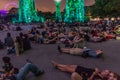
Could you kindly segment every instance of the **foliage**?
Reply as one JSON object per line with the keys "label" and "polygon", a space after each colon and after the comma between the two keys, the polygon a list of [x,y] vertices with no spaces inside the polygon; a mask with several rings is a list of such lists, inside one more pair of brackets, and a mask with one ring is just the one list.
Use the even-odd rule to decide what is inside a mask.
{"label": "foliage", "polygon": [[95,4],[92,6],[90,8],[91,15],[94,17],[102,17],[100,18],[105,17],[116,17],[120,16],[120,0],[95,0]]}
{"label": "foliage", "polygon": [[46,12],[38,11],[38,15],[44,16],[43,17],[47,20],[54,20],[55,18],[55,13],[50,12]]}

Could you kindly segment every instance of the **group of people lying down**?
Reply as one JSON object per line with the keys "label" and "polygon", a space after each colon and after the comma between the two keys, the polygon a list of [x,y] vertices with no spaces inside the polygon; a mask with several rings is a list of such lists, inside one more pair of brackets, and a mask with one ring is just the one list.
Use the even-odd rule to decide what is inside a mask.
{"label": "group of people lying down", "polygon": [[103,53],[103,51],[101,50],[93,50],[86,47],[82,48],[84,49],[80,48],[61,48],[59,44],[58,47],[59,52],[60,52],[73,55],[79,55],[85,58],[88,57],[92,57],[96,58],[100,57]]}
{"label": "group of people lying down", "polygon": [[[104,70],[102,71],[97,68],[93,69],[92,68],[88,68],[78,65],[66,65],[58,63],[52,60],[51,62],[53,66],[57,69],[62,70],[60,71],[71,73],[71,80],[120,80],[120,79],[119,75],[109,70]],[[9,60],[12,60],[8,57],[6,56],[2,58],[2,60],[4,64],[1,71],[0,72],[0,80],[25,80],[26,77],[29,72],[32,72],[35,76],[39,76],[43,74],[45,70],[39,68],[28,59],[26,61],[28,62],[20,69],[19,69],[12,65],[11,61]]]}

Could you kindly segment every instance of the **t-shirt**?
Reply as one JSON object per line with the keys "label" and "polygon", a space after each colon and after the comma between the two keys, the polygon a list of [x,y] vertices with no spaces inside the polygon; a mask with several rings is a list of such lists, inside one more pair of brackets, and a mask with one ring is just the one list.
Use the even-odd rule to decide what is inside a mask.
{"label": "t-shirt", "polygon": [[8,77],[7,80],[17,80],[15,75]]}
{"label": "t-shirt", "polygon": [[82,80],[86,80],[91,77],[91,76],[95,70],[95,69],[86,68],[81,66],[77,66],[76,70],[74,71],[77,72],[79,75],[80,73],[80,76],[84,79]]}
{"label": "t-shirt", "polygon": [[103,78],[98,75],[95,75],[93,78],[93,80],[108,80],[108,78]]}
{"label": "t-shirt", "polygon": [[2,68],[6,71],[4,72],[9,72],[13,67],[11,63],[7,64],[5,64]]}

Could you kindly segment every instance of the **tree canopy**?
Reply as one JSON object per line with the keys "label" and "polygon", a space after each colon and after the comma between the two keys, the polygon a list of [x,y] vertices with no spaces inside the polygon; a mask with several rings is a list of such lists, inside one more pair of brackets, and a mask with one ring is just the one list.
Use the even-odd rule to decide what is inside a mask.
{"label": "tree canopy", "polygon": [[120,0],[95,0],[95,4],[92,6],[90,8],[91,15],[94,17],[116,17],[120,16]]}

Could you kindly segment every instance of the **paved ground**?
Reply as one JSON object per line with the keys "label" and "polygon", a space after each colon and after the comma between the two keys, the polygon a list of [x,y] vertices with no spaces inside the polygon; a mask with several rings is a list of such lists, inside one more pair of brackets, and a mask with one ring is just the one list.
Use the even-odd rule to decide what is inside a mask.
{"label": "paved ground", "polygon": [[[42,76],[38,77],[34,77],[31,73],[28,75],[26,80],[70,80],[70,74],[61,72],[53,67],[50,62],[52,60],[54,60],[61,63],[66,64],[74,64],[81,65],[87,67],[93,68],[97,67],[101,69],[109,69],[118,73],[119,75],[120,73],[120,68],[119,70],[120,65],[119,60],[120,62],[120,41],[114,40],[110,40],[110,41],[99,43],[87,43],[87,45],[86,46],[93,49],[100,49],[104,50],[104,58],[97,59],[91,58],[84,59],[79,56],[75,56],[59,53],[56,48],[57,48],[57,46],[56,44],[52,45],[46,45],[36,44],[32,44],[32,50],[28,51],[25,52],[25,53],[18,57],[15,55],[7,55],[10,56],[12,59],[13,66],[14,65],[19,68],[23,66],[26,62],[25,60],[28,58],[32,61],[39,67],[45,70],[45,74]],[[0,63],[1,61],[0,67],[1,67],[3,63],[2,64],[1,58],[6,55],[6,51],[4,50],[0,50]],[[2,39],[2,41],[5,36],[6,32],[0,32],[0,39]],[[13,36],[18,34],[18,32],[12,32],[12,34]]]}

